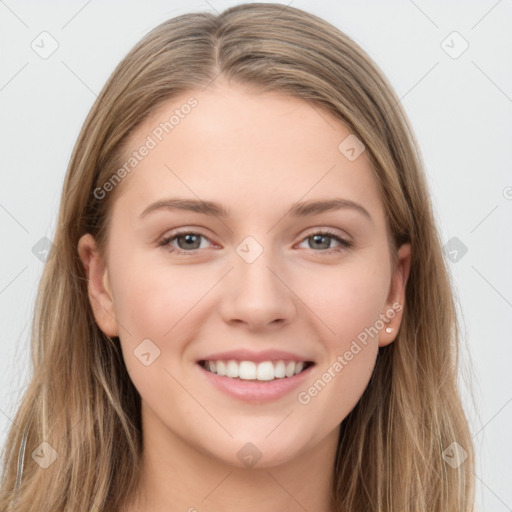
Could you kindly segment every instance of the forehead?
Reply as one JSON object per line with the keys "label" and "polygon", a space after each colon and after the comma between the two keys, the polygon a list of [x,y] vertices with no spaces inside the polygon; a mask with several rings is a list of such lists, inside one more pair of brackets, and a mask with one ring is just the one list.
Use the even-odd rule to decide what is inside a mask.
{"label": "forehead", "polygon": [[357,153],[361,148],[354,144],[354,136],[346,126],[332,114],[315,104],[278,92],[256,92],[244,86],[221,83],[204,91],[192,90],[165,102],[139,125],[128,141],[125,161],[146,146],[145,156],[139,158],[125,180],[116,208],[129,208],[135,214],[140,214],[148,203],[169,195],[214,201],[226,204],[233,213],[247,214],[249,209],[257,208],[261,216],[266,211],[275,218],[276,210],[300,200],[330,197],[342,197],[365,204],[374,217],[383,219],[384,215],[377,184],[371,165],[364,151],[356,158],[345,150],[352,145]]}

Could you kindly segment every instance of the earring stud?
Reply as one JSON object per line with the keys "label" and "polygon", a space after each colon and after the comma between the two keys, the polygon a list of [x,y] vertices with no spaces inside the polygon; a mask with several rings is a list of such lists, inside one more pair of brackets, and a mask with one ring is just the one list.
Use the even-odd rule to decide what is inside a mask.
{"label": "earring stud", "polygon": [[394,330],[392,328],[388,327],[385,329],[386,333],[390,333]]}

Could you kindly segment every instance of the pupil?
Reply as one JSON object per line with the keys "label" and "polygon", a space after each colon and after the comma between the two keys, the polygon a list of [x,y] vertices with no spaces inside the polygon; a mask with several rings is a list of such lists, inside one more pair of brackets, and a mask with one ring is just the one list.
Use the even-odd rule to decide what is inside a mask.
{"label": "pupil", "polygon": [[182,236],[182,238],[184,238],[186,242],[187,247],[189,247],[190,248],[193,243],[194,245],[194,242],[197,242],[197,236],[192,234],[187,234]]}
{"label": "pupil", "polygon": [[[329,238],[323,235],[317,234],[319,235],[314,235],[313,238],[315,242],[316,243],[320,243],[321,245],[321,240],[324,239],[325,239]],[[324,248],[328,248],[329,244],[327,241],[327,246],[324,242],[323,246],[324,245],[323,249]]]}

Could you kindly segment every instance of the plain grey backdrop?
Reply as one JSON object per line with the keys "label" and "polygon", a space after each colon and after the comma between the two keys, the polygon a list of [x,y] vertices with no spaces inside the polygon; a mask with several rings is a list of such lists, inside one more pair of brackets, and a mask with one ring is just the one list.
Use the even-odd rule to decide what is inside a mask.
{"label": "plain grey backdrop", "polygon": [[[476,447],[477,510],[499,512],[512,511],[511,463],[512,399],[512,171],[512,4],[507,0],[434,2],[405,0],[361,2],[353,0],[293,0],[285,3],[316,14],[343,30],[365,49],[389,78],[409,116],[421,148],[448,263],[455,285],[463,327],[461,388]],[[74,143],[89,108],[117,63],[145,33],[166,19],[191,11],[219,12],[236,3],[218,0],[176,1],[28,1],[0,0],[0,141],[0,206],[1,254],[0,297],[1,324],[0,393],[0,445],[3,451],[6,434],[30,374],[29,336],[35,293],[44,263],[39,255],[53,235],[63,179]]]}

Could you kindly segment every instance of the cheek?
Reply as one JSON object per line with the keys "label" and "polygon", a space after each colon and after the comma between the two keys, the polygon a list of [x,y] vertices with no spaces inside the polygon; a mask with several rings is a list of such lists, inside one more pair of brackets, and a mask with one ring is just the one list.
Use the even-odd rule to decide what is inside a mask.
{"label": "cheek", "polygon": [[[123,354],[127,368],[139,392],[148,396],[158,396],[162,388],[162,379],[172,385],[175,381],[163,372],[166,370],[177,377],[189,361],[185,361],[186,347],[190,340],[199,337],[205,318],[205,308],[212,308],[208,294],[218,281],[218,275],[205,265],[203,268],[177,265],[173,267],[147,258],[138,258],[133,254],[131,259],[123,262],[112,276],[116,297],[115,313],[120,329]],[[146,368],[144,362],[151,362]]]}
{"label": "cheek", "polygon": [[[321,332],[325,334],[326,340],[338,350],[342,350],[353,339],[375,325],[379,318],[389,290],[389,282],[390,276],[381,260],[371,254],[367,257],[348,259],[336,266],[331,266],[316,270],[313,278],[305,273],[296,276],[294,282],[294,290],[304,303],[317,315]],[[380,321],[377,326],[381,328]]]}
{"label": "cheek", "polygon": [[173,376],[181,381],[180,371],[184,349],[189,339],[194,337],[201,324],[197,317],[201,314],[201,298],[215,282],[212,275],[204,280],[200,277],[177,267],[172,271],[157,264],[151,264],[147,261],[139,263],[134,257],[131,262],[124,262],[124,268],[116,275],[116,317],[120,326],[120,334],[124,360],[132,381],[142,397],[155,411],[162,403],[171,401],[175,405],[185,409],[190,406]]}
{"label": "cheek", "polygon": [[201,298],[215,282],[215,277],[210,270],[192,270],[183,266],[177,266],[173,268],[163,265],[161,261],[155,262],[149,258],[143,259],[132,258],[130,262],[124,262],[123,267],[115,274],[116,304],[115,308],[118,321],[129,331],[134,335],[158,339],[165,339],[174,329],[178,330],[181,320],[191,313],[195,312]]}

